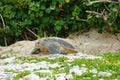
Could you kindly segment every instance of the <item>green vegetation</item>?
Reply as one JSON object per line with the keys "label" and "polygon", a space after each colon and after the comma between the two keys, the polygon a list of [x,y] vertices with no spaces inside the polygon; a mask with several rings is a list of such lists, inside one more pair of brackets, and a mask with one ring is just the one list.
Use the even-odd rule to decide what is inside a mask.
{"label": "green vegetation", "polygon": [[[29,61],[35,60],[39,62],[44,61],[50,62],[51,65],[58,63],[58,66],[54,67],[48,67],[50,68],[44,67],[45,68],[34,69],[34,74],[35,74],[41,77],[46,77],[46,75],[48,80],[54,78],[52,79],[56,79],[56,77],[54,77],[58,74],[62,74],[65,73],[66,75],[70,74],[70,70],[75,66],[78,66],[80,71],[80,68],[82,71],[85,67],[86,69],[87,70],[80,75],[75,73],[72,73],[73,79],[71,80],[80,80],[78,79],[87,80],[97,80],[101,79],[108,80],[115,80],[113,79],[119,80],[120,74],[120,67],[119,69],[120,64],[119,59],[120,61],[120,53],[106,53],[108,54],[99,55],[99,56],[103,57],[99,59],[99,58],[94,59],[78,58],[77,58],[72,61],[68,61],[71,59],[67,59],[69,58],[62,56],[64,57],[59,57],[54,59],[50,59],[45,57],[46,58],[33,58],[23,57],[23,60],[21,56],[21,59],[20,57],[15,59],[15,61],[18,60],[25,62],[21,64],[23,64],[28,62]],[[30,74],[31,72],[27,70],[26,72],[26,70],[22,72],[16,72],[17,74],[14,78],[14,80],[18,80],[18,79]],[[102,72],[108,72],[112,74],[109,76],[104,76],[106,75],[100,76],[99,73]],[[48,70],[51,72],[39,72],[42,70]],[[10,71],[10,72],[15,70],[6,70],[7,72]],[[62,61],[59,59],[63,59]],[[79,72],[78,70],[77,72]],[[52,72],[52,76],[51,74]]]}
{"label": "green vegetation", "polygon": [[30,74],[31,72],[27,70],[26,70],[22,72],[19,72],[14,78],[14,80],[19,80],[19,78],[23,78],[25,76]]}
{"label": "green vegetation", "polygon": [[[119,24],[120,19],[119,21],[120,14],[118,14],[119,5],[118,2],[108,2],[106,1],[105,3],[101,2],[99,4],[99,2],[92,4],[89,3],[88,0],[8,0],[1,0],[0,3],[0,13],[1,17],[0,22],[0,44],[3,45],[7,39],[7,43],[10,44],[18,40],[25,39],[27,39],[32,40],[37,38],[31,33],[33,32],[40,36],[45,36],[43,35],[52,36],[58,36],[65,37],[71,32],[81,30],[83,29],[96,28],[98,29],[98,32],[102,32],[102,30],[106,29],[109,31],[114,32],[120,29]],[[93,11],[91,15],[89,11]],[[93,2],[97,0],[92,0]],[[2,19],[3,16],[3,21]],[[86,12],[87,10],[87,14]],[[14,37],[14,41],[13,39]]]}

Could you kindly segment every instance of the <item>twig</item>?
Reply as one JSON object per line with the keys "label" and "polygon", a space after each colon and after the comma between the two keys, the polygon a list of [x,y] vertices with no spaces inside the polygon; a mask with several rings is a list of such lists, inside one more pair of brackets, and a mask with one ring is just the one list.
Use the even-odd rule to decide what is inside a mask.
{"label": "twig", "polygon": [[105,2],[110,3],[117,3],[118,5],[119,2],[108,0],[95,0],[97,1],[92,1],[87,4],[88,6],[92,5],[96,3],[101,3]]}
{"label": "twig", "polygon": [[28,28],[26,28],[28,31],[32,33],[35,37],[40,38],[40,37],[31,30]]}
{"label": "twig", "polygon": [[25,36],[26,40],[28,40],[28,38],[26,34],[24,33],[26,32],[23,32]]}
{"label": "twig", "polygon": [[86,10],[87,13],[98,15],[102,17],[103,15],[103,14],[93,11]]}
{"label": "twig", "polygon": [[[3,18],[1,14],[0,15],[2,22],[4,29],[5,27],[5,23]],[[4,36],[5,45],[7,48],[7,41],[6,36]]]}
{"label": "twig", "polygon": [[87,22],[87,20],[83,19],[79,19],[76,21],[80,21]]}
{"label": "twig", "polygon": [[[85,19],[78,19],[75,21],[80,21],[87,22],[87,20]],[[71,18],[71,20],[76,20],[73,18]]]}
{"label": "twig", "polygon": [[106,6],[105,2],[104,1],[104,3],[105,9],[110,12],[112,11]]}

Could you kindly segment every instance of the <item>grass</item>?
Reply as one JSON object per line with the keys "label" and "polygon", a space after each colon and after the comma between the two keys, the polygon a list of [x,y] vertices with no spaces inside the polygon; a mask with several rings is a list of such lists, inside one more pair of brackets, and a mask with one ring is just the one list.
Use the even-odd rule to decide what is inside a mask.
{"label": "grass", "polygon": [[[39,76],[41,77],[45,77],[46,76],[51,77],[46,79],[51,80],[49,79],[53,78],[55,80],[56,78],[56,74],[60,74],[65,73],[66,75],[70,74],[70,69],[74,67],[74,66],[78,66],[81,70],[82,67],[87,68],[87,71],[83,73],[80,75],[74,74],[76,73],[71,73],[73,76],[74,77],[70,80],[97,80],[101,79],[106,80],[120,80],[120,52],[118,53],[108,53],[100,55],[98,56],[102,56],[102,59],[95,59],[77,58],[70,62],[68,62],[69,58],[62,56],[64,57],[58,57],[54,59],[50,59],[47,57],[42,58],[30,57],[17,57],[14,61],[15,64],[33,63],[37,63],[43,61],[50,62],[48,63],[53,64],[58,63],[59,66],[55,67],[44,68],[34,69],[34,73]],[[28,75],[32,72],[24,70],[26,71],[19,72],[19,71],[15,73],[17,74],[14,78],[14,80],[20,80],[18,79],[24,76]],[[99,76],[100,71],[101,72],[108,72],[112,74],[111,76]],[[43,70],[47,70],[48,69],[53,72],[51,73],[53,74],[49,73],[44,73],[38,72],[36,71]],[[6,72],[10,72],[15,70],[6,70]],[[91,70],[95,70],[98,72],[91,72]],[[52,75],[52,77],[50,76]]]}

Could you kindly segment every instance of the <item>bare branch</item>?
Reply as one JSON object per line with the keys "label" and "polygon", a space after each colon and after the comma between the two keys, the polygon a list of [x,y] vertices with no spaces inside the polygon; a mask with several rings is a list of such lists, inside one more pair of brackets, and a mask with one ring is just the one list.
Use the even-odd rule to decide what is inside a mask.
{"label": "bare branch", "polygon": [[98,15],[102,17],[103,15],[103,14],[93,11],[86,10],[86,12],[91,14]]}
{"label": "bare branch", "polygon": [[[106,25],[106,29],[110,31],[111,31],[112,26],[115,22],[118,16],[120,9],[120,0],[118,0],[118,2],[117,1],[105,0],[98,0],[94,1],[89,2],[88,6],[89,5],[93,5],[91,4],[103,2],[105,7],[109,12],[109,13],[106,13],[105,9],[100,13],[93,11],[85,11],[88,13],[96,15],[99,15],[103,20]],[[108,22],[108,19],[110,13],[111,15],[112,11],[110,11],[110,9],[104,4],[107,2],[112,3],[119,3],[119,6],[117,10],[113,20],[110,22]]]}
{"label": "bare branch", "polygon": [[111,24],[107,22],[108,18],[109,17],[105,14],[105,10],[102,10],[104,11],[100,13],[93,11],[89,11],[87,10],[86,12],[91,14],[98,15],[102,18],[108,29],[109,31],[109,26],[110,28]]}
{"label": "bare branch", "polygon": [[107,11],[111,12],[111,11],[106,5],[104,1],[104,5]]}
{"label": "bare branch", "polygon": [[[5,27],[5,23],[3,18],[1,14],[0,15],[2,22],[4,29]],[[6,36],[4,36],[5,45],[7,48],[7,41]]]}
{"label": "bare branch", "polygon": [[80,21],[87,22],[87,20],[85,19],[79,19],[76,21]]}
{"label": "bare branch", "polygon": [[0,15],[2,21],[3,27],[5,27],[5,23],[3,18],[1,14]]}
{"label": "bare branch", "polygon": [[94,0],[96,1],[92,1],[87,4],[88,6],[92,5],[96,3],[105,3],[103,2],[112,3],[117,3],[118,5],[119,2],[108,0]]}

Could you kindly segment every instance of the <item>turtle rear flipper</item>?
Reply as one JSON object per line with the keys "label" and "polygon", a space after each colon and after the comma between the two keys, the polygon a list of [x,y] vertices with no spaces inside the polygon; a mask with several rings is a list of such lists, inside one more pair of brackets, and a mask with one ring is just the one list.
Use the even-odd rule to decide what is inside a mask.
{"label": "turtle rear flipper", "polygon": [[71,54],[75,53],[73,54],[78,53],[78,50],[77,49],[69,48],[65,46],[61,46],[64,48],[62,48],[63,50],[62,51],[69,54],[71,53]]}

